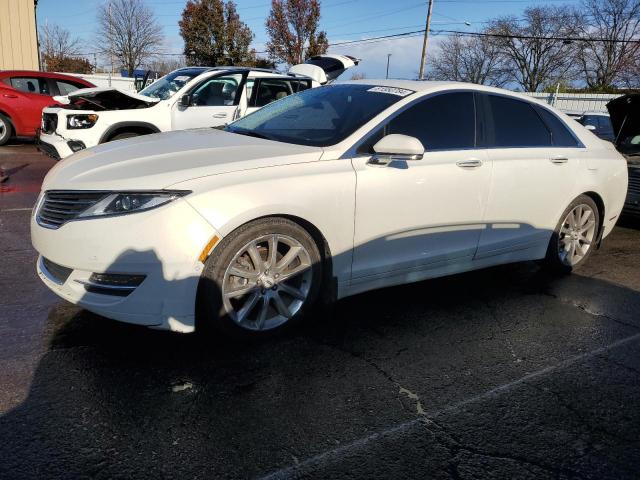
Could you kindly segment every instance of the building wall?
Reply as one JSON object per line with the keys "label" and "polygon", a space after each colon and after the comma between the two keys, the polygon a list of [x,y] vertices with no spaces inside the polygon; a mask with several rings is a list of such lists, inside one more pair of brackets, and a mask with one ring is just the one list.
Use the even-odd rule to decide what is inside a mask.
{"label": "building wall", "polygon": [[35,18],[35,0],[0,0],[0,70],[24,69],[29,70],[39,70],[37,40]]}

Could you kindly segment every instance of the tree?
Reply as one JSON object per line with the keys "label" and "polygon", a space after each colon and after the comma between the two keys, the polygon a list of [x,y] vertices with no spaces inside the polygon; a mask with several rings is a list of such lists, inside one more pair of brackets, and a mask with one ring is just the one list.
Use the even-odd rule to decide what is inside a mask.
{"label": "tree", "polygon": [[117,58],[122,65],[127,69],[129,76],[133,75],[134,70],[149,58],[157,54],[163,43],[162,27],[158,24],[152,10],[146,6],[143,0],[109,0],[98,9],[98,16],[100,44],[96,46],[102,54]]}
{"label": "tree", "polygon": [[588,40],[580,42],[577,56],[586,83],[593,90],[603,90],[617,83],[628,84],[634,82],[637,86],[638,60],[640,45],[637,41],[629,42],[629,40],[637,38],[640,33],[640,0],[583,0],[583,7],[576,15],[576,23],[579,27],[579,34]]}
{"label": "tree", "polygon": [[503,17],[493,21],[487,31],[498,36],[494,38],[495,44],[505,59],[509,80],[518,84],[523,90],[534,92],[547,84],[572,74],[572,60],[575,56],[575,46],[569,42],[560,41],[556,39],[576,36],[575,18],[572,11],[567,7],[533,7],[525,10],[522,23],[516,17]]}
{"label": "tree", "polygon": [[272,0],[272,4],[270,14],[266,22],[266,28],[269,39],[266,47],[270,57],[274,60],[292,65],[302,63],[306,59],[312,56],[321,54],[326,52],[328,48],[328,41],[325,31],[318,31],[318,25],[320,17],[320,0]]}
{"label": "tree", "polygon": [[241,21],[234,2],[221,0],[189,0],[182,13],[182,18],[179,22],[180,32],[184,41],[184,51],[188,64],[213,66],[222,65],[236,65],[253,66],[256,61],[255,51],[249,48],[254,36],[249,27]]}
{"label": "tree", "polygon": [[57,25],[48,23],[39,27],[39,43],[41,51],[43,64],[46,71],[50,71],[80,73],[91,73],[92,69],[91,63],[86,59],[78,56],[80,48],[80,40],[77,38],[72,38],[69,31]]}
{"label": "tree", "polygon": [[504,63],[504,58],[495,42],[490,37],[478,36],[464,37],[460,35],[451,35],[440,44],[438,53],[430,62],[430,70],[428,77],[435,80],[445,80],[467,82],[501,87],[505,85],[509,80]]}
{"label": "tree", "polygon": [[39,27],[39,43],[42,54],[50,58],[57,57],[65,57],[74,55],[78,53],[80,41],[78,38],[72,38],[69,31],[57,25],[47,23]]}
{"label": "tree", "polygon": [[145,64],[145,68],[146,68],[158,74],[158,76],[162,76],[167,74],[173,71],[185,66],[184,57],[180,56],[176,57],[158,57]]}
{"label": "tree", "polygon": [[45,66],[46,64],[46,71],[76,73],[80,73],[87,74],[92,73],[94,67],[88,59],[80,57],[50,55],[43,52],[42,59]]}

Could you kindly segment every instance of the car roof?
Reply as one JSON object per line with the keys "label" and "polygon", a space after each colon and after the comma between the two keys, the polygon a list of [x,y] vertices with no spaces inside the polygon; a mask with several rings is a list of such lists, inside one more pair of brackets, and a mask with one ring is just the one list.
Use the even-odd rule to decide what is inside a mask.
{"label": "car roof", "polygon": [[0,72],[0,77],[3,78],[15,76],[30,76],[44,78],[50,78],[63,80],[80,81],[89,85],[91,83],[85,80],[78,76],[74,75],[69,75],[52,72],[44,72],[28,70],[5,70]]}
{"label": "car roof", "polygon": [[339,81],[335,83],[344,84],[356,84],[407,89],[422,93],[461,89],[512,96],[547,107],[550,107],[547,103],[522,93],[489,86],[465,82],[447,81],[400,80],[384,79],[364,79],[358,80]]}

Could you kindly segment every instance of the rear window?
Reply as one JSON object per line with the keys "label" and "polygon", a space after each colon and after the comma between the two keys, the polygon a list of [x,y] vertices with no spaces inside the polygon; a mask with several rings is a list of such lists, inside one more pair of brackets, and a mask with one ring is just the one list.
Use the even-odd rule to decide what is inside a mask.
{"label": "rear window", "polygon": [[554,114],[545,108],[535,106],[536,109],[548,127],[551,131],[553,145],[560,147],[578,147],[579,143],[575,137],[560,119]]}

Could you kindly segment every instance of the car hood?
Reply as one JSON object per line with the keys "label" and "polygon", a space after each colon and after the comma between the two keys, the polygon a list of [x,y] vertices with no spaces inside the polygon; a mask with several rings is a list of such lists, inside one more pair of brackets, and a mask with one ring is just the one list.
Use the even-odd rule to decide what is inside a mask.
{"label": "car hood", "polygon": [[110,110],[144,108],[155,104],[161,100],[127,91],[109,87],[96,87],[79,89],[65,96],[55,96],[54,100],[66,106],[72,106],[81,109]]}
{"label": "car hood", "polygon": [[636,136],[640,136],[640,94],[627,94],[612,100],[606,105],[610,115],[612,125],[616,139],[615,142],[616,147],[621,153],[629,155],[640,153],[640,145],[629,142],[630,139]]}
{"label": "car hood", "polygon": [[304,146],[272,141],[208,128],[155,134],[107,143],[74,154],[58,163],[47,175],[42,186],[42,190],[154,190],[167,188],[178,183],[196,178],[258,168],[309,162],[320,159],[323,152],[321,148]]}

